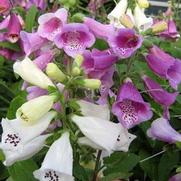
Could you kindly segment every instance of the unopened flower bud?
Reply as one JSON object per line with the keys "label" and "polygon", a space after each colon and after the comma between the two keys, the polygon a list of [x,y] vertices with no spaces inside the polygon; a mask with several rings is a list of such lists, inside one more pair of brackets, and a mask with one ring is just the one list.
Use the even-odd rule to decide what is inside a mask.
{"label": "unopened flower bud", "polygon": [[44,95],[46,96],[41,96],[37,98],[35,98],[25,103],[17,110],[16,114],[17,118],[19,118],[24,124],[31,125],[35,123],[43,116],[52,108],[54,102],[56,101],[57,97],[54,95]]}
{"label": "unopened flower bud", "polygon": [[72,71],[72,75],[75,76],[76,76],[80,75],[81,71],[82,70],[78,67],[77,66],[73,67]]}
{"label": "unopened flower bud", "polygon": [[84,79],[83,82],[83,86],[90,89],[99,89],[101,85],[101,81],[98,79]]}
{"label": "unopened flower bud", "polygon": [[168,27],[167,23],[165,21],[161,21],[157,23],[152,26],[152,32],[155,33],[159,33],[165,31]]}
{"label": "unopened flower bud", "polygon": [[148,8],[149,7],[149,3],[148,0],[137,0],[138,4],[141,8]]}
{"label": "unopened flower bud", "polygon": [[83,17],[84,19],[85,15],[81,13],[77,13],[73,15],[71,19],[73,22],[83,22]]}
{"label": "unopened flower bud", "polygon": [[53,63],[49,63],[46,68],[46,72],[49,77],[54,80],[60,82],[64,82],[66,78],[66,75],[59,69],[57,65]]}
{"label": "unopened flower bud", "polygon": [[75,62],[78,67],[80,67],[82,64],[84,60],[84,57],[82,55],[78,54],[75,58],[74,62]]}
{"label": "unopened flower bud", "polygon": [[134,26],[134,24],[131,19],[128,15],[124,14],[124,15],[120,17],[120,20],[121,24],[127,28],[128,28],[132,29]]}

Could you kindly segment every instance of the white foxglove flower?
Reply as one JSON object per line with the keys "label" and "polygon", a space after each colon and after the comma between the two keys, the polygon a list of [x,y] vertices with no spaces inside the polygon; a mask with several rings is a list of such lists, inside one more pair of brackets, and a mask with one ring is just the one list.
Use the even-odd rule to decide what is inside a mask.
{"label": "white foxglove flower", "polygon": [[17,73],[23,79],[29,83],[33,85],[35,85],[44,89],[47,89],[49,85],[50,86],[54,86],[54,85],[50,79],[31,61],[27,56],[23,61],[16,62],[13,67],[15,73]]}
{"label": "white foxglove flower", "polygon": [[140,31],[144,31],[151,27],[153,23],[153,19],[150,17],[147,18],[146,15],[145,15],[143,10],[137,5],[134,10],[134,17],[136,25],[136,26]]}
{"label": "white foxglove flower", "polygon": [[5,155],[5,158],[4,165],[9,166],[16,162],[17,161],[24,160],[28,159],[41,150],[44,144],[44,142],[49,135],[41,135],[48,127],[49,124],[56,114],[56,112],[52,111],[48,113],[37,122],[37,124],[28,127],[23,125],[19,119],[10,120],[6,119],[2,119],[2,126],[3,130],[2,139],[0,145],[0,147]]}
{"label": "white foxglove flower", "polygon": [[111,24],[114,24],[117,28],[117,26],[119,23],[121,16],[125,14],[128,4],[128,0],[121,0],[112,11],[108,16],[108,20],[109,19]]}
{"label": "white foxglove flower", "polygon": [[35,123],[51,109],[56,98],[55,96],[45,95],[46,96],[41,96],[33,99],[25,103],[18,109],[16,113],[16,117],[23,121],[24,124],[30,125]]}
{"label": "white foxglove flower", "polygon": [[135,137],[135,136],[128,133],[127,129],[122,126],[121,124],[117,123],[115,123],[95,117],[83,117],[74,115],[72,118],[73,122],[77,125],[82,132],[88,139],[83,138],[83,139],[78,142],[83,143],[91,146],[95,148],[97,144],[100,148],[107,150],[109,152],[118,150],[127,151],[130,143]]}
{"label": "white foxglove flower", "polygon": [[76,102],[79,104],[81,112],[84,116],[91,116],[95,117],[94,116],[99,118],[109,120],[110,118],[110,112],[109,108],[107,104],[103,105],[98,105],[87,101],[81,100]]}
{"label": "white foxglove flower", "polygon": [[131,9],[129,7],[126,12],[126,16],[127,14],[135,26],[135,21],[134,16]]}
{"label": "white foxglove flower", "polygon": [[73,159],[73,153],[71,145],[69,139],[69,134],[70,133],[66,132],[57,140],[52,144],[49,150],[46,155],[41,167],[39,170],[34,171],[34,177],[39,180],[42,181],[51,181],[49,180],[56,181],[73,181],[74,179],[72,175]]}

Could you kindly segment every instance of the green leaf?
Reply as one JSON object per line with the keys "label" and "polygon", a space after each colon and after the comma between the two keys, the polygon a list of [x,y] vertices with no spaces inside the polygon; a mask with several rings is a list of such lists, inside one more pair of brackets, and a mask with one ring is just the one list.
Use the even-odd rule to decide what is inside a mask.
{"label": "green leaf", "polygon": [[34,161],[30,159],[30,160],[23,161],[19,162],[17,162],[8,168],[9,173],[13,180],[14,181],[36,181],[36,180],[33,175],[33,171],[37,170],[38,168],[38,167]]}
{"label": "green leaf", "polygon": [[9,49],[15,51],[19,52],[20,50],[20,48],[18,44],[14,43],[12,43],[4,41],[5,42],[0,42],[0,47]]}
{"label": "green leaf", "polygon": [[117,173],[121,172],[123,173],[127,173],[133,169],[138,163],[140,159],[139,156],[136,155],[132,153],[115,152],[109,157],[107,157],[104,159],[104,163],[107,169],[105,170],[104,171],[104,175],[106,176],[113,173]]}
{"label": "green leaf", "polygon": [[6,179],[9,175],[7,170],[5,166],[0,162],[0,180],[2,180]]}
{"label": "green leaf", "polygon": [[127,179],[133,174],[129,173],[125,173],[119,172],[118,173],[114,173],[102,178],[100,181],[112,181],[118,179]]}
{"label": "green leaf", "polygon": [[16,97],[11,101],[10,106],[7,113],[7,118],[10,119],[14,119],[16,116],[16,112],[19,107],[24,103],[26,102],[26,93],[21,93],[23,94]]}
{"label": "green leaf", "polygon": [[32,32],[32,29],[34,25],[37,13],[38,13],[38,8],[37,10],[36,6],[33,5],[29,10],[26,15],[25,24],[25,30],[29,32]]}
{"label": "green leaf", "polygon": [[169,151],[167,152],[161,157],[160,162],[158,166],[158,181],[168,181],[168,180],[170,173],[175,166],[176,168],[177,163],[178,165],[179,159],[179,152],[174,151],[170,152]]}
{"label": "green leaf", "polygon": [[104,50],[108,48],[109,47],[106,41],[105,41],[101,39],[97,39],[93,47],[100,50]]}

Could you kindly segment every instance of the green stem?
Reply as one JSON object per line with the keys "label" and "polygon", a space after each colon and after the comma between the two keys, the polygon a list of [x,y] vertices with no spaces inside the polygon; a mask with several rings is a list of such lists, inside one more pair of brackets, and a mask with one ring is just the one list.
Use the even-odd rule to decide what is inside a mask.
{"label": "green stem", "polygon": [[102,150],[99,150],[97,154],[96,162],[94,170],[93,175],[92,181],[96,181],[98,172],[99,164],[102,152]]}

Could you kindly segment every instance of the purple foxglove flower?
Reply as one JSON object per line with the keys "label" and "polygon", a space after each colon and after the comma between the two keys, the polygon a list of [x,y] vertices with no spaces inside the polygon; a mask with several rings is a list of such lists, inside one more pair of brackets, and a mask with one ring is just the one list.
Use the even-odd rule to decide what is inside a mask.
{"label": "purple foxglove flower", "polygon": [[39,67],[37,68],[41,68],[39,69],[44,70],[46,68],[47,64],[51,62],[52,61],[54,57],[53,52],[49,51],[47,52],[43,52],[45,53],[39,54],[41,55],[36,58],[36,60],[35,58],[33,62]]}
{"label": "purple foxglove flower", "polygon": [[70,23],[72,24],[67,24],[62,28],[62,32],[59,34],[57,34],[54,40],[55,43],[58,48],[63,48],[64,50],[69,56],[74,57],[78,54],[82,54],[83,53],[85,49],[90,47],[94,44],[95,40],[95,39],[94,35],[90,32],[88,28],[85,24],[77,23]]}
{"label": "purple foxglove flower", "polygon": [[93,13],[95,13],[97,10],[98,9],[108,0],[100,0],[94,1],[96,0],[90,0],[88,5],[88,9]]}
{"label": "purple foxglove flower", "polygon": [[158,118],[160,119],[157,119],[152,123],[151,128],[148,129],[147,134],[150,137],[154,139],[156,139],[166,142],[170,143],[181,142],[181,134],[177,132],[177,131],[173,129],[169,123],[169,121],[163,118]]}
{"label": "purple foxglove flower", "polygon": [[180,181],[181,179],[181,173],[179,173],[175,175],[170,178],[169,181]]}
{"label": "purple foxglove flower", "polygon": [[179,38],[180,36],[177,30],[176,24],[175,24],[174,20],[169,20],[168,23],[168,29],[161,33],[160,34],[161,37],[173,39]]}
{"label": "purple foxglove flower", "polygon": [[108,41],[108,42],[110,46],[113,50],[116,55],[121,58],[127,58],[131,56],[135,51],[141,47],[143,40],[143,38],[139,35],[136,34],[134,30],[125,28],[124,29],[120,29],[115,33],[110,35]]}
{"label": "purple foxglove flower", "polygon": [[154,46],[149,50],[149,54],[146,56],[146,60],[149,66],[154,72],[155,73],[165,79],[169,80],[170,85],[175,89],[177,89],[178,85],[181,81],[181,60],[175,58],[166,53],[156,46]]}
{"label": "purple foxglove flower", "polygon": [[28,101],[32,99],[36,98],[40,96],[47,95],[48,94],[47,90],[40,88],[36,86],[30,86],[32,87],[28,87],[26,90],[28,94],[27,97],[27,99]]}
{"label": "purple foxglove flower", "polygon": [[26,5],[26,7],[27,9],[31,8],[32,5],[35,5],[38,9],[43,10],[45,10],[47,6],[47,4],[46,0],[29,0]]}
{"label": "purple foxglove flower", "polygon": [[7,39],[12,43],[14,43],[18,41],[19,40],[19,36],[22,26],[21,28],[21,23],[17,15],[13,13],[12,13],[10,17],[9,23],[7,28],[8,30],[7,35]]}
{"label": "purple foxglove flower", "polygon": [[10,1],[8,0],[1,0],[0,3],[0,13],[4,13],[8,11],[11,7]]}
{"label": "purple foxglove flower", "polygon": [[0,30],[5,29],[8,27],[10,18],[10,15],[8,16],[0,22]]}
{"label": "purple foxglove flower", "polygon": [[113,114],[115,114],[120,122],[123,126],[129,129],[136,125],[148,120],[151,119],[152,115],[150,104],[145,102],[144,101],[137,89],[135,87],[130,79],[126,79],[124,84],[121,86],[117,96],[116,102],[113,104],[112,109]]}
{"label": "purple foxglove flower", "polygon": [[53,13],[47,13],[40,16],[38,20],[39,25],[38,29],[38,33],[41,37],[46,38],[51,41],[53,41],[56,35],[62,31],[63,25],[67,22],[67,18],[68,14],[67,10],[63,8],[62,8]]}
{"label": "purple foxglove flower", "polygon": [[21,31],[20,34],[20,38],[21,38],[24,51],[27,56],[29,55],[33,52],[39,50],[47,41],[46,39],[42,38],[37,34],[39,33],[28,33],[24,31]]}
{"label": "purple foxglove flower", "polygon": [[114,34],[115,33],[115,29],[114,26],[109,24],[110,25],[106,24],[102,24],[99,22],[91,18],[85,17],[84,20],[84,24],[86,24],[96,37],[99,38],[106,40],[107,40],[110,35],[110,34]]}
{"label": "purple foxglove flower", "polygon": [[7,59],[11,59],[13,52],[11,50],[3,48],[0,48],[0,55],[6,58]]}
{"label": "purple foxglove flower", "polygon": [[162,105],[163,105],[164,109],[166,112],[163,114],[168,115],[169,115],[168,110],[170,105],[174,103],[178,94],[178,92],[170,93],[165,90],[156,82],[151,79],[145,75],[144,77],[143,75],[143,81],[144,79],[145,86],[150,96],[158,103]]}

